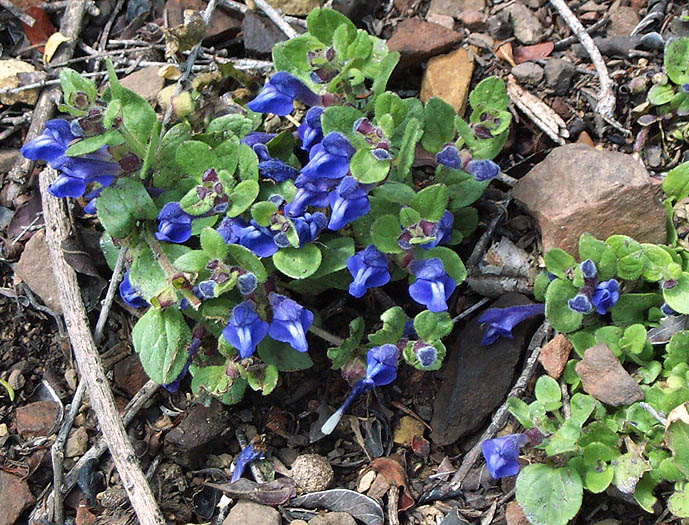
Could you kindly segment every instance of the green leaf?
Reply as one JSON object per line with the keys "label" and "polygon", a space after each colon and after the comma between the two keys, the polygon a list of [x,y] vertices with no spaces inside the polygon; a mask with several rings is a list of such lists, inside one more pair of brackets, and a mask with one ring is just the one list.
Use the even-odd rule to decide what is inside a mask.
{"label": "green leaf", "polygon": [[354,59],[359,63],[369,57],[372,52],[374,44],[374,38],[369,35],[366,31],[361,30],[357,30],[354,41],[347,47],[346,52],[347,59]]}
{"label": "green leaf", "polygon": [[570,467],[555,468],[544,464],[532,464],[527,466],[519,473],[516,484],[516,499],[528,520],[533,524],[546,525],[566,525],[578,512],[582,502],[583,488],[581,479],[576,471]]}
{"label": "green leaf", "polygon": [[423,189],[416,194],[410,205],[421,214],[422,218],[431,221],[439,221],[447,207],[449,199],[449,191],[447,186],[443,184],[434,184]]}
{"label": "green leaf", "polygon": [[15,392],[14,390],[8,382],[2,379],[0,379],[0,384],[6,390],[10,400],[10,402],[13,402],[15,398]]}
{"label": "green leaf", "polygon": [[466,267],[457,253],[452,249],[442,246],[438,246],[428,250],[420,248],[414,248],[414,257],[418,260],[422,260],[432,258],[440,258],[443,264],[444,269],[455,282],[458,285],[466,279],[467,273]]}
{"label": "green leaf", "polygon": [[653,494],[653,490],[657,484],[649,473],[645,473],[641,479],[637,484],[634,493],[634,498],[639,505],[645,510],[650,513],[654,513],[654,506],[658,500]]}
{"label": "green leaf", "polygon": [[360,343],[364,333],[365,325],[362,317],[357,317],[349,323],[349,336],[338,346],[332,347],[328,349],[327,354],[332,363],[331,369],[335,370],[339,370],[352,358],[356,349]]}
{"label": "green leaf", "polygon": [[353,23],[346,17],[340,13],[331,9],[319,8],[315,8],[309,14],[306,20],[308,32],[323,43],[329,46],[333,43],[333,36],[338,26],[343,25],[347,26],[348,43],[352,42],[356,36],[357,30]]}
{"label": "green leaf", "polygon": [[452,331],[453,325],[451,318],[448,312],[443,312],[435,313],[425,310],[415,316],[414,321],[414,328],[419,338],[424,341],[429,342],[442,339]]}
{"label": "green leaf", "polygon": [[631,494],[634,492],[636,485],[646,471],[652,470],[649,464],[643,457],[642,453],[644,445],[636,446],[630,439],[626,440],[628,452],[620,456],[612,462],[614,473],[614,477],[613,482],[620,491],[626,494]]}
{"label": "green leaf", "polygon": [[638,323],[644,323],[646,320],[646,313],[648,309],[655,306],[659,307],[663,301],[663,296],[659,293],[630,293],[621,295],[616,305],[610,309],[614,323],[621,326],[626,326]]}
{"label": "green leaf", "polygon": [[689,162],[684,162],[669,171],[663,181],[662,188],[667,195],[677,200],[681,200],[689,195]]}
{"label": "green leaf", "polygon": [[667,502],[668,508],[672,514],[678,517],[683,518],[689,517],[689,485],[685,484],[681,484],[679,489],[674,492],[669,498]]}
{"label": "green leaf", "polygon": [[685,314],[689,314],[689,273],[683,271],[681,275],[676,281],[677,285],[671,288],[662,288],[663,296],[668,305],[674,310],[679,313]]}
{"label": "green leaf", "polygon": [[135,350],[139,355],[144,370],[149,377],[158,384],[167,384],[176,379],[184,367],[187,357],[186,347],[191,343],[191,331],[185,321],[181,312],[176,309],[159,310],[155,308],[150,309],[139,319],[132,332],[132,339]]}
{"label": "green leaf", "polygon": [[221,235],[213,228],[206,228],[201,232],[200,241],[202,249],[208,256],[209,258],[223,260],[227,254],[227,245]]}
{"label": "green leaf", "polygon": [[674,86],[670,84],[664,85],[655,85],[651,87],[647,95],[649,103],[653,105],[661,105],[669,103],[672,99],[675,94],[675,90]]}
{"label": "green leaf", "polygon": [[561,427],[544,442],[546,455],[551,456],[575,451],[578,449],[577,444],[577,440],[579,439],[581,430],[578,424],[570,420],[568,420],[563,423]]}
{"label": "green leaf", "polygon": [[478,211],[472,207],[465,207],[457,210],[451,209],[454,216],[454,220],[453,227],[457,229],[464,237],[467,237],[475,231],[478,225]]}
{"label": "green leaf", "polygon": [[571,283],[562,279],[557,279],[550,283],[546,292],[545,315],[555,330],[565,333],[573,332],[578,329],[581,325],[583,318],[583,314],[574,311],[569,308],[567,301],[576,295],[578,291]]}
{"label": "green leaf", "polygon": [[89,103],[95,102],[97,95],[97,90],[95,84],[90,80],[71,68],[61,67],[59,77],[61,86],[66,104],[73,106],[75,102],[75,97],[78,92],[86,93]]}
{"label": "green leaf", "polygon": [[198,273],[204,270],[210,259],[208,255],[202,250],[192,250],[179,257],[174,261],[173,266],[180,271],[185,272]]}
{"label": "green leaf", "polygon": [[268,395],[274,389],[277,384],[278,376],[278,371],[276,367],[272,365],[268,365],[266,366],[256,366],[247,371],[247,377],[248,385],[255,391],[261,390],[263,395]]}
{"label": "green leaf", "polygon": [[316,50],[324,46],[317,38],[308,34],[304,34],[286,41],[277,43],[273,48],[272,56],[276,71],[287,71],[298,76],[304,80],[308,80],[308,73],[313,69],[308,61],[308,52],[312,50]]}
{"label": "green leaf", "polygon": [[689,477],[689,426],[681,420],[676,420],[669,425],[666,431],[666,441],[668,448],[672,451],[674,464],[686,477]]}
{"label": "green leaf", "polygon": [[351,140],[354,135],[353,126],[356,121],[364,116],[360,111],[352,107],[346,106],[332,106],[325,109],[321,117],[321,122],[323,130],[323,134],[326,135],[331,132],[338,132],[342,134],[346,137]]}
{"label": "green leaf", "polygon": [[304,279],[314,274],[318,269],[322,260],[322,255],[319,249],[313,244],[307,244],[300,248],[282,248],[272,256],[272,260],[276,268],[284,274],[295,279]]}
{"label": "green leaf", "polygon": [[238,244],[228,244],[227,249],[229,254],[236,264],[245,270],[255,275],[259,283],[264,283],[267,279],[267,273],[263,264],[259,258],[252,252],[248,249]]}
{"label": "green leaf", "polygon": [[178,145],[175,159],[177,164],[181,169],[184,172],[199,179],[202,174],[207,170],[215,167],[217,159],[216,155],[212,150],[210,146],[204,142],[192,140],[188,140]]}
{"label": "green leaf", "polygon": [[354,240],[350,237],[334,237],[321,246],[322,258],[321,264],[311,278],[319,278],[336,272],[345,268],[348,258],[355,254],[355,249]]}
{"label": "green leaf", "polygon": [[413,189],[406,184],[397,182],[386,182],[386,183],[375,188],[374,191],[375,196],[382,198],[390,202],[406,205],[414,198],[416,194]]}
{"label": "green leaf", "polygon": [[504,81],[498,77],[492,76],[485,79],[478,83],[469,96],[469,102],[472,108],[476,110],[480,108],[485,109],[505,110],[507,108],[509,101]]}
{"label": "green leaf", "polygon": [[581,427],[583,425],[593,412],[595,405],[595,399],[589,395],[579,393],[575,393],[571,398],[570,402],[571,414],[570,419]]}
{"label": "green leaf", "polygon": [[393,215],[386,214],[377,218],[370,229],[371,240],[376,247],[383,253],[401,253],[402,249],[397,245],[397,240],[401,232],[401,227],[397,217]]}
{"label": "green leaf", "polygon": [[540,376],[536,383],[534,393],[537,400],[543,403],[548,411],[557,410],[561,405],[561,396],[562,394],[559,385],[555,379],[547,375]]}
{"label": "green leaf", "polygon": [[611,248],[604,242],[597,239],[588,233],[583,233],[579,239],[579,256],[581,261],[588,259],[592,260],[597,266],[599,280],[603,281],[612,278],[615,274],[617,270],[617,258]]}
{"label": "green leaf", "polygon": [[257,181],[253,180],[244,180],[236,185],[229,197],[231,205],[226,214],[230,217],[235,217],[237,216],[249,208],[254,202],[259,192],[260,187]]}
{"label": "green leaf", "polygon": [[462,178],[458,183],[448,184],[449,196],[450,200],[449,205],[449,209],[454,212],[472,204],[480,198],[491,181],[476,181],[471,175],[463,173]]}
{"label": "green leaf", "polygon": [[104,189],[96,202],[96,206],[99,219],[105,230],[114,238],[124,238],[131,232],[137,219],[145,219],[152,220],[157,218],[157,208],[141,182],[132,178],[119,178],[114,184]]}
{"label": "green leaf", "polygon": [[544,256],[547,270],[554,275],[563,279],[568,279],[568,271],[576,265],[576,260],[566,252],[558,248],[550,249]]}
{"label": "green leaf", "polygon": [[370,184],[379,182],[385,179],[390,169],[391,164],[391,160],[384,160],[380,161],[374,158],[370,150],[366,149],[360,149],[352,157],[349,164],[351,173],[357,180],[363,184]]}
{"label": "green leaf", "polygon": [[408,120],[398,154],[395,158],[391,176],[391,180],[399,182],[406,182],[410,181],[411,172],[411,168],[414,158],[416,145],[421,137],[422,133],[420,121],[416,118],[412,118]]}
{"label": "green leaf", "polygon": [[265,337],[259,344],[257,348],[258,355],[264,363],[275,366],[278,371],[295,371],[304,370],[313,366],[313,362],[307,352],[299,352],[295,350],[287,343],[276,341],[269,337]]}
{"label": "green leaf", "polygon": [[277,207],[273,202],[267,201],[262,201],[254,204],[251,208],[251,214],[253,219],[261,226],[268,227],[270,224],[270,220],[273,214],[278,211]]}
{"label": "green leaf", "polygon": [[641,354],[646,344],[647,340],[645,327],[641,324],[635,324],[626,328],[622,337],[619,342],[621,350],[626,353],[630,353],[636,355]]}
{"label": "green leaf", "polygon": [[176,159],[177,149],[191,137],[191,129],[188,123],[178,123],[167,131],[160,142],[155,163],[157,170],[154,174],[153,182],[155,187],[165,187],[171,185],[178,180],[180,168],[177,164]]}
{"label": "green leaf", "polygon": [[681,37],[673,40],[668,43],[665,49],[664,58],[664,66],[669,78],[677,85],[689,82],[689,38]]}
{"label": "green leaf", "polygon": [[453,107],[439,97],[431,97],[426,103],[424,110],[424,121],[422,141],[422,146],[429,152],[436,153],[441,150],[445,143],[452,141],[454,134],[454,120],[455,112]]}
{"label": "green leaf", "polygon": [[192,392],[196,395],[200,395],[202,391],[215,397],[220,397],[227,393],[230,389],[233,383],[232,379],[227,375],[225,366],[201,366],[191,365],[189,371],[193,378],[191,388]]}
{"label": "green leaf", "polygon": [[118,130],[108,130],[103,134],[82,139],[70,145],[65,152],[65,156],[79,156],[88,154],[93,152],[105,145],[110,146],[118,146],[124,143],[124,139]]}
{"label": "green leaf", "polygon": [[[138,246],[129,271],[129,279],[132,285],[139,290],[142,295],[149,303],[154,296],[165,288],[169,286],[168,277],[161,267],[158,261],[148,246],[142,242]],[[174,261],[180,258],[186,253],[190,251],[186,246],[169,243],[160,243],[161,249],[169,260]]]}
{"label": "green leaf", "polygon": [[534,426],[531,416],[530,410],[527,404],[521,399],[514,397],[510,397],[508,400],[508,410],[517,420],[521,425],[527,429],[533,428]]}
{"label": "green leaf", "polygon": [[228,114],[216,118],[211,121],[206,128],[206,133],[217,133],[226,136],[244,137],[248,133],[253,130],[253,124],[251,120],[239,114]]}
{"label": "green leaf", "polygon": [[245,144],[240,144],[238,154],[239,179],[243,181],[249,180],[258,181],[258,159],[254,151],[250,147]]}
{"label": "green leaf", "polygon": [[614,470],[610,467],[606,465],[603,465],[597,469],[589,468],[586,472],[584,478],[584,485],[587,490],[595,494],[605,491],[612,482],[614,475]]}
{"label": "green leaf", "polygon": [[401,225],[406,228],[417,223],[421,220],[421,216],[417,211],[412,208],[408,207],[402,207],[399,216]]}
{"label": "green leaf", "polygon": [[384,325],[374,333],[368,334],[368,339],[371,344],[378,346],[388,343],[395,344],[401,338],[406,320],[407,318],[402,307],[395,306],[388,309],[381,314],[380,318]]}
{"label": "green leaf", "polygon": [[376,119],[380,119],[383,115],[388,114],[392,116],[394,128],[398,126],[406,119],[409,110],[407,106],[396,93],[386,92],[376,98],[375,105],[375,115]]}
{"label": "green leaf", "polygon": [[265,144],[271,157],[280,159],[285,162],[289,161],[290,157],[293,153],[296,142],[291,132],[286,130],[277,134],[277,135]]}
{"label": "green leaf", "polygon": [[387,83],[400,58],[400,52],[392,52],[384,56],[378,65],[378,74],[374,76],[372,89],[375,95],[380,95],[385,91]]}
{"label": "green leaf", "polygon": [[646,259],[646,263],[643,270],[642,275],[647,281],[655,282],[665,278],[668,273],[668,268],[672,265],[679,266],[674,263],[671,255],[661,247],[653,244],[645,243],[641,244]]}

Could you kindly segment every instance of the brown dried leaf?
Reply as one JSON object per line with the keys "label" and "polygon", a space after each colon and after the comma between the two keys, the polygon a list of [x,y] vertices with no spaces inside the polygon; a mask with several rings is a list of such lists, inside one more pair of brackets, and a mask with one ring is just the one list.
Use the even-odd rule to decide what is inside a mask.
{"label": "brown dried leaf", "polygon": [[[33,6],[25,8],[25,13],[35,19],[35,22],[33,26],[29,26],[22,22],[22,26],[24,33],[31,44],[34,45],[44,44],[52,34],[54,34],[57,30],[44,10],[38,7]],[[45,48],[41,45],[38,49],[39,52],[43,52]]]}
{"label": "brown dried leaf", "polygon": [[543,42],[538,44],[527,46],[521,46],[513,49],[513,58],[517,64],[546,58],[551,54],[554,48],[554,42]]}
{"label": "brown dried leaf", "polygon": [[292,478],[281,478],[269,483],[257,483],[243,478],[233,483],[225,484],[203,483],[206,485],[220,490],[232,498],[241,499],[247,499],[262,504],[273,506],[283,505],[296,495],[296,487]]}
{"label": "brown dried leaf", "polygon": [[405,471],[398,457],[394,455],[388,457],[378,458],[372,461],[369,469],[383,475],[390,484],[402,488],[400,495],[400,499],[398,507],[401,512],[412,507],[416,503],[411,494],[407,483]]}
{"label": "brown dried leaf", "polygon": [[501,45],[494,50],[495,54],[498,58],[507,62],[512,66],[517,66],[514,60],[512,46],[510,42]]}

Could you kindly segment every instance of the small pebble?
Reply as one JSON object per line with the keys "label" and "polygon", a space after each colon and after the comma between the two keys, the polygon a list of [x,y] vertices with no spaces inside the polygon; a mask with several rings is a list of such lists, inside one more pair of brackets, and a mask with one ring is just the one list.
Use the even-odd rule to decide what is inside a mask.
{"label": "small pebble", "polygon": [[292,466],[292,477],[298,488],[303,493],[317,492],[327,489],[334,479],[334,472],[327,458],[317,454],[304,454],[297,457]]}
{"label": "small pebble", "polygon": [[13,369],[10,373],[9,377],[7,381],[11,388],[16,391],[21,390],[26,383],[26,379],[19,369]]}

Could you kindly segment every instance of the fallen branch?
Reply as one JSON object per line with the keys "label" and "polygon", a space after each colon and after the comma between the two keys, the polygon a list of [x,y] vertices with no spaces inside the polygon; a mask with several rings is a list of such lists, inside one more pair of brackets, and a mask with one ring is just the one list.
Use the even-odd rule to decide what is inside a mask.
{"label": "fallen branch", "polygon": [[584,27],[567,5],[564,0],[549,0],[551,4],[575,34],[591,59],[599,78],[600,88],[596,110],[605,121],[620,131],[629,134],[630,132],[621,124],[615,120],[614,115],[616,100],[612,81],[610,77],[605,63],[599,50],[593,40]]}
{"label": "fallen branch", "polygon": [[75,271],[65,261],[62,251],[62,241],[68,237],[67,218],[63,210],[61,201],[48,193],[47,188],[57,176],[57,171],[51,168],[46,168],[39,174],[39,179],[46,226],[46,237],[58,291],[59,299],[62,306],[69,336],[81,375],[85,379],[90,398],[90,402],[98,420],[100,429],[105,439],[131,504],[141,523],[156,525],[165,523],[150,487],[137,461],[135,452],[129,440],[117,410],[114,399],[100,363],[100,358],[89,327],[87,323],[87,315],[81,296]]}
{"label": "fallen branch", "polygon": [[279,29],[290,39],[295,38],[298,34],[287,22],[278,11],[264,0],[253,0],[256,5],[267,15],[270,20],[274,22]]}

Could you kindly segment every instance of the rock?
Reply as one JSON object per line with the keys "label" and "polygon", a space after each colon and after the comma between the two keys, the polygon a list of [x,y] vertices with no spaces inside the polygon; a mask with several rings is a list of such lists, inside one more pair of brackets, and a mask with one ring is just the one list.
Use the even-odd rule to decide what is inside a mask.
{"label": "rock", "polygon": [[6,423],[2,423],[1,425],[0,423],[0,447],[4,446],[5,443],[9,437],[9,431]]}
{"label": "rock", "polygon": [[332,8],[345,15],[357,25],[361,24],[364,17],[373,13],[378,7],[380,3],[379,0],[375,0],[371,1],[367,0],[333,0],[332,4]]}
{"label": "rock", "polygon": [[533,86],[539,83],[543,79],[544,71],[542,67],[533,62],[525,62],[512,68],[511,72],[520,83]]}
{"label": "rock", "polygon": [[47,436],[55,423],[58,413],[58,408],[57,404],[51,401],[38,401],[27,405],[16,408],[16,423],[17,431],[22,438],[27,439],[33,438],[39,436]]}
{"label": "rock", "polygon": [[420,97],[424,103],[433,96],[438,96],[453,107],[458,114],[462,115],[465,108],[474,65],[472,59],[467,51],[463,49],[458,49],[447,54],[434,57],[429,60],[423,76]]}
{"label": "rock", "polygon": [[556,95],[565,95],[569,90],[576,71],[575,66],[568,61],[561,59],[552,58],[547,60],[544,69],[546,85],[553,90]]}
{"label": "rock", "polygon": [[166,434],[164,450],[175,462],[181,466],[192,468],[197,467],[204,456],[214,452],[214,448],[219,445],[224,446],[226,440],[220,439],[226,434],[231,433],[232,429],[227,413],[224,408],[219,402],[213,401],[209,408],[202,405],[193,405],[187,412],[179,425]]}
{"label": "rock", "polygon": [[20,369],[16,369],[12,369],[7,380],[7,382],[12,389],[16,391],[21,390],[25,384],[26,380]]}
{"label": "rock", "polygon": [[466,40],[468,44],[472,45],[492,51],[495,45],[495,40],[489,35],[485,33],[471,33]]}
{"label": "rock", "polygon": [[[236,37],[240,31],[242,26],[240,20],[232,15],[231,11],[225,11],[220,5],[214,10],[205,34],[204,43],[207,44],[229,40]],[[175,27],[183,24],[184,20],[184,11],[188,9],[198,11],[202,11],[208,3],[204,0],[166,0],[165,5],[169,27]]]}
{"label": "rock", "polygon": [[114,381],[117,386],[132,397],[147,383],[148,377],[142,366],[138,355],[133,354],[118,362],[115,366],[113,370]]}
{"label": "rock", "polygon": [[45,305],[59,315],[63,314],[59,300],[57,286],[53,273],[48,246],[45,241],[45,230],[40,230],[34,234],[26,244],[19,261],[14,265],[15,277],[19,277],[31,290],[41,298]]}
{"label": "rock", "polygon": [[421,422],[414,418],[409,416],[403,416],[400,420],[399,425],[395,430],[393,439],[394,443],[404,446],[411,446],[413,438],[416,436],[422,436],[425,430],[425,426]]}
{"label": "rock", "polygon": [[426,18],[427,21],[433,23],[437,24],[452,30],[454,29],[454,21],[453,17],[436,13],[429,13]]}
{"label": "rock", "polygon": [[605,344],[598,344],[585,351],[583,360],[576,364],[576,371],[581,380],[583,388],[586,392],[602,402],[614,406],[626,406],[644,399],[644,394],[636,382],[623,367],[619,361]]}
{"label": "rock", "polygon": [[556,148],[516,184],[512,195],[524,204],[536,221],[541,234],[545,251],[557,247],[576,254],[580,233],[588,232],[600,239],[604,239],[613,234],[626,234],[641,242],[665,244],[666,240],[666,217],[661,201],[661,188],[652,182],[643,166],[631,156],[618,152],[600,151],[583,144],[571,144]]}
{"label": "rock", "polygon": [[516,2],[503,10],[508,14],[513,27],[515,38],[521,43],[525,45],[530,45],[540,43],[545,36],[545,30],[538,19],[531,10],[521,3]]}
{"label": "rock", "polygon": [[65,457],[70,458],[81,456],[85,453],[88,447],[88,435],[86,430],[83,426],[70,430],[65,446]]}
{"label": "rock", "polygon": [[607,37],[618,36],[629,36],[640,20],[637,8],[629,6],[621,6],[619,0],[611,6],[609,11],[610,23],[607,28]]}
{"label": "rock", "polygon": [[[0,89],[9,89],[18,87],[23,83],[19,75],[22,73],[32,73],[37,70],[31,64],[15,59],[8,59],[4,60],[0,60]],[[37,102],[39,89],[33,89],[18,92],[14,94],[8,93],[0,95],[0,103],[10,105],[18,102],[33,105]]]}
{"label": "rock", "polygon": [[462,40],[462,35],[458,32],[451,30],[439,25],[417,19],[405,19],[397,25],[391,37],[387,42],[390,52],[397,51],[401,54],[400,62],[398,69],[417,65],[431,57],[448,51]]}
{"label": "rock", "polygon": [[314,9],[323,5],[324,1],[322,0],[267,0],[270,5],[281,10],[284,15],[293,15],[304,16],[309,14]]}
{"label": "rock", "polygon": [[477,11],[483,10],[485,7],[485,0],[431,0],[431,2],[428,10],[428,14],[437,14],[450,16],[457,19],[464,10],[471,9]]}
{"label": "rock", "polygon": [[75,525],[92,525],[96,523],[98,519],[98,517],[89,511],[87,507],[80,505],[77,510],[75,521]]}
{"label": "rock", "polygon": [[264,57],[270,55],[273,47],[276,43],[287,40],[287,36],[268,18],[262,15],[250,11],[246,13],[242,26],[244,46],[248,54]]}
{"label": "rock", "polygon": [[509,13],[505,10],[501,10],[497,15],[490,16],[487,21],[488,25],[488,30],[491,37],[498,40],[504,40],[510,38],[513,34],[513,25],[510,19]]}
{"label": "rock", "polygon": [[139,70],[121,79],[122,86],[135,92],[144,98],[149,101],[154,101],[165,84],[165,79],[158,75],[159,66],[150,66]]}
{"label": "rock", "polygon": [[344,512],[328,512],[328,513],[314,517],[309,521],[309,525],[356,525],[356,522],[352,516]]}
{"label": "rock", "polygon": [[334,472],[327,458],[317,454],[302,454],[297,457],[292,465],[292,477],[296,484],[299,491],[303,493],[317,492],[327,489],[334,479]]}
{"label": "rock", "polygon": [[487,18],[484,14],[476,10],[470,9],[462,11],[458,17],[459,22],[470,31],[482,31],[488,28]]}
{"label": "rock", "polygon": [[13,166],[20,157],[19,150],[15,149],[0,149],[0,174],[4,174],[10,171]]}
{"label": "rock", "polygon": [[0,525],[11,525],[18,522],[18,519],[22,512],[36,501],[30,490],[26,481],[5,471],[0,470],[0,493],[2,496],[0,499]]}
{"label": "rock", "polygon": [[281,525],[281,520],[279,512],[272,507],[246,500],[239,500],[230,511],[230,512],[223,522],[223,525],[246,525],[250,524],[273,525]]}
{"label": "rock", "polygon": [[558,379],[563,371],[573,347],[572,345],[564,334],[559,334],[546,344],[541,350],[538,359],[542,366],[551,377]]}
{"label": "rock", "polygon": [[298,456],[298,452],[294,448],[288,447],[282,447],[278,452],[278,457],[286,467],[291,467]]}
{"label": "rock", "polygon": [[508,525],[529,525],[529,522],[526,518],[521,508],[517,502],[513,500],[508,503],[506,507],[505,514],[505,518]]}
{"label": "rock", "polygon": [[[514,381],[515,370],[527,343],[527,336],[539,319],[534,318],[517,325],[512,331],[513,339],[502,338],[491,345],[483,347],[480,343],[484,332],[476,322],[477,315],[457,334],[449,337],[447,341],[454,341],[448,353],[442,374],[442,383],[435,400],[433,417],[431,421],[432,432],[431,439],[437,445],[442,446],[451,444],[461,437],[479,429],[489,415],[503,402]],[[493,303],[492,307],[504,307],[531,303],[525,296],[509,292]]]}

